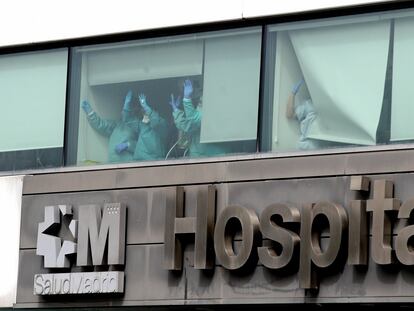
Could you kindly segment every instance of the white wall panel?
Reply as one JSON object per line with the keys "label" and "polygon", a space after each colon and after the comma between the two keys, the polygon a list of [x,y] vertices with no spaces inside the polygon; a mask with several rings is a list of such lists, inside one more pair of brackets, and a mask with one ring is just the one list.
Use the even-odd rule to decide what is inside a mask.
{"label": "white wall panel", "polygon": [[17,280],[19,256],[20,223],[21,207],[22,190],[23,182],[23,176],[15,176],[11,177],[0,177],[0,210],[2,214],[0,218],[0,247],[1,251],[0,262],[0,274],[1,278],[0,287],[0,308],[5,307],[12,307],[16,300]]}
{"label": "white wall panel", "polygon": [[316,10],[349,6],[364,4],[387,2],[384,0],[334,0],[336,1],[328,0],[313,0],[309,1],[293,0],[280,0],[276,1],[272,0],[243,0],[243,17],[247,18],[252,17],[264,16],[282,14]]}
{"label": "white wall panel", "polygon": [[188,0],[142,0],[138,1],[134,0],[74,0],[65,2],[50,0],[2,0],[0,14],[0,29],[6,29],[0,37],[0,46],[4,46],[31,43],[118,33],[132,31],[202,23],[218,21],[237,20],[265,15],[274,15],[354,5],[386,2],[377,0],[314,0],[310,1],[296,0],[225,0],[204,0],[200,1]]}
{"label": "white wall panel", "polygon": [[166,0],[105,0],[101,1],[95,0],[74,0],[65,2],[49,0],[3,0],[1,4],[0,17],[0,29],[6,29],[10,31],[3,31],[0,37],[0,46],[49,41],[62,39],[84,37],[166,27],[239,19],[242,19],[242,0],[211,0],[207,1],[181,0],[170,1]]}

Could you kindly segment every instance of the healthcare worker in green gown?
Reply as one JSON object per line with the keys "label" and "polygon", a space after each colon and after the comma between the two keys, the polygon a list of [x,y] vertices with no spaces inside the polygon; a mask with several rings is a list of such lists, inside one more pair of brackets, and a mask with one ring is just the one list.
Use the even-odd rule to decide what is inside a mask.
{"label": "healthcare worker in green gown", "polygon": [[187,147],[188,151],[190,157],[214,156],[223,155],[230,152],[229,148],[222,143],[201,143],[200,140],[201,122],[202,116],[202,108],[201,101],[194,105],[192,97],[193,95],[193,86],[191,80],[187,79],[184,83],[183,90],[183,99],[182,101],[183,109],[180,109],[180,96],[175,99],[173,94],[171,94],[171,99],[169,103],[171,105],[174,122],[179,132],[178,134],[179,138],[178,145]]}
{"label": "healthcare worker in green gown", "polygon": [[107,120],[103,119],[95,112],[87,101],[82,101],[81,107],[87,115],[87,119],[92,128],[96,130],[100,134],[106,137],[109,137],[108,152],[108,161],[113,163],[116,162],[125,162],[132,161],[137,139],[137,135],[134,127],[138,119],[132,101],[132,91],[128,91],[125,98],[120,120]]}
{"label": "healthcare worker in green gown", "polygon": [[148,104],[146,96],[142,93],[138,96],[139,100],[139,103],[142,109],[142,118],[135,123],[135,131],[138,137],[133,155],[133,160],[153,160],[164,159],[166,152],[166,143],[168,132],[168,128],[166,120],[154,109]]}

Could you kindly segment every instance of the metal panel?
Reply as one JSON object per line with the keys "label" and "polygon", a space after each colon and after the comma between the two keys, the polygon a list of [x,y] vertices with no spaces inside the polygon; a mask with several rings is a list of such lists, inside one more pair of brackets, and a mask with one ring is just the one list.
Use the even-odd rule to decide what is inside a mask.
{"label": "metal panel", "polygon": [[374,297],[379,301],[386,301],[386,297],[395,297],[395,301],[399,301],[397,297],[410,297],[414,302],[413,292],[414,276],[410,268],[399,265],[389,266],[381,266],[376,264],[370,259],[367,269],[358,269],[357,267],[345,265],[343,269],[338,269],[329,275],[321,277],[320,287],[317,299],[336,298],[344,297],[358,299],[362,301],[366,298]]}
{"label": "metal panel", "polygon": [[242,276],[239,274],[230,272],[220,267],[216,267],[214,272],[205,272],[189,268],[186,272],[188,288],[188,299],[192,300],[205,299],[209,299],[238,300],[238,303],[242,303],[246,300],[259,302],[267,298],[267,302],[272,301],[275,303],[280,303],[280,299],[299,302],[304,302],[304,290],[299,288],[298,281],[295,274],[281,277],[282,276],[272,272],[263,267],[257,267],[254,272],[255,273]]}
{"label": "metal panel", "polygon": [[[253,267],[239,271],[225,270],[217,259],[215,269],[206,271],[194,269],[194,243],[193,239],[185,246],[182,272],[172,272],[162,268],[163,255],[163,230],[167,192],[174,191],[175,187],[154,188],[33,195],[24,196],[22,214],[24,227],[22,234],[22,245],[34,247],[34,238],[36,226],[29,223],[42,220],[43,206],[57,204],[73,204],[76,217],[76,204],[99,203],[115,201],[125,203],[128,207],[128,230],[125,277],[125,296],[107,300],[90,297],[82,298],[70,306],[134,305],[233,304],[247,304],[323,302],[387,302],[414,301],[414,276],[411,271],[411,267],[400,264],[392,265],[378,265],[370,258],[367,266],[346,265],[346,244],[342,245],[336,263],[331,267],[318,269],[319,283],[319,291],[310,291],[300,288],[297,260],[286,270],[280,271],[267,269],[259,262]],[[414,173],[371,175],[364,176],[371,180],[371,191],[369,195],[350,190],[351,178],[346,176],[318,178],[280,179],[261,181],[248,181],[232,183],[216,183],[217,193],[217,218],[227,205],[239,205],[252,210],[258,215],[268,206],[275,203],[285,203],[302,209],[304,204],[326,201],[334,202],[341,205],[348,210],[352,200],[374,198],[373,187],[375,180],[388,180],[393,182],[395,187],[394,197],[404,202],[413,197]],[[20,266],[18,306],[52,307],[64,305],[67,301],[63,298],[39,298],[33,296],[32,280],[34,273],[45,273],[44,269],[40,269],[41,257],[35,255],[34,248],[20,251]],[[207,185],[184,186],[185,196],[185,217],[196,217],[197,195],[198,191],[207,191]],[[329,231],[323,231],[321,239],[322,250],[326,248],[329,242]],[[406,224],[406,220],[396,223],[393,227],[393,236]],[[241,241],[235,241],[235,252],[240,249]],[[390,187],[387,195],[391,195]],[[371,237],[369,245],[373,245]],[[355,190],[355,183],[351,183]]]}
{"label": "metal panel", "polygon": [[[185,300],[185,277],[181,274],[170,273],[168,270],[162,269],[163,249],[163,245],[150,245],[148,246],[130,246],[127,251],[131,256],[128,260],[125,271],[126,275],[130,275],[125,288],[125,300],[157,300]],[[139,259],[145,256],[144,261]]]}
{"label": "metal panel", "polygon": [[39,302],[43,300],[42,296],[35,296],[33,293],[33,285],[34,275],[40,273],[48,273],[50,270],[42,268],[42,256],[37,256],[35,250],[20,250],[19,257],[19,269],[18,284],[17,301],[18,303],[33,302]]}
{"label": "metal panel", "polygon": [[[20,237],[20,248],[25,249],[36,248],[37,225],[43,221],[44,206],[66,204],[74,206],[74,218],[78,217],[77,207],[80,205],[95,204],[102,205],[109,202],[121,202],[126,204],[128,208],[127,213],[127,244],[136,244],[163,243],[164,239],[164,225],[166,200],[167,192],[176,189],[169,187],[162,188],[140,189],[105,191],[99,191],[76,193],[65,193],[45,195],[27,195],[23,197],[22,206],[22,227]],[[195,216],[198,186],[190,186],[185,188],[186,195],[185,196],[186,216]],[[207,187],[201,187],[206,191]]]}
{"label": "metal panel", "polygon": [[115,202],[124,202],[127,206],[127,244],[159,243],[163,242],[164,236],[164,219],[165,199],[167,189],[165,189],[132,190],[88,192],[81,193],[55,194],[40,196],[36,195],[24,196],[22,204],[22,229],[20,239],[20,247],[24,249],[32,248],[36,248],[37,224],[43,221],[44,207],[51,205],[65,204],[74,206],[74,217],[77,218],[78,213],[77,208],[79,205],[96,204],[101,204]]}
{"label": "metal panel", "polygon": [[[263,210],[269,205],[275,203],[289,203],[300,208],[301,204],[310,203],[314,203],[322,201],[331,201],[340,204],[344,206],[348,205],[347,199],[347,195],[349,187],[349,177],[333,177],[331,178],[293,180],[281,180],[261,182],[237,183],[227,185],[228,189],[228,200],[227,204],[232,205],[240,205],[255,210],[258,215]],[[218,215],[224,206],[218,206]]]}
{"label": "metal panel", "polygon": [[[133,245],[127,247],[127,257],[125,269],[125,292],[123,297],[119,296],[113,296],[109,299],[103,299],[98,296],[81,297],[77,296],[75,305],[81,306],[95,305],[103,302],[106,305],[121,304],[126,301],[135,301],[135,304],[139,304],[137,301],[184,300],[185,296],[185,278],[180,274],[173,274],[168,271],[161,268],[162,264],[162,245]],[[34,250],[22,250],[20,253],[20,267],[26,267],[20,270],[18,284],[19,288],[17,302],[21,306],[28,303],[45,303],[52,307],[54,303],[62,302],[66,298],[58,297],[37,296],[33,294],[33,279],[35,274],[40,273],[51,273],[46,269],[39,269],[41,262],[41,257],[36,255]]]}
{"label": "metal panel", "polygon": [[396,173],[401,172],[414,171],[414,162],[412,161],[414,154],[413,150],[400,151],[394,150],[395,151],[381,152],[365,153],[354,156],[350,155],[348,159],[345,173],[350,175],[361,174],[388,173]]}
{"label": "metal panel", "polygon": [[69,192],[85,190],[99,190],[116,189],[136,187],[161,186],[185,184],[210,182],[224,179],[225,165],[224,163],[207,164],[206,163],[160,167],[148,167],[125,169],[118,169],[101,171],[75,172],[41,175],[27,176],[24,183],[24,194],[30,194],[60,192]]}
{"label": "metal panel", "polygon": [[23,190],[23,194],[32,194],[62,192],[71,192],[89,190],[102,190],[144,187],[151,187],[177,185],[186,185],[208,183],[277,179],[332,176],[393,173],[414,171],[414,150],[388,150],[381,152],[369,152],[322,155],[313,155],[284,158],[271,158],[211,163],[196,163],[176,165],[95,171],[85,171],[34,175],[25,177]]}

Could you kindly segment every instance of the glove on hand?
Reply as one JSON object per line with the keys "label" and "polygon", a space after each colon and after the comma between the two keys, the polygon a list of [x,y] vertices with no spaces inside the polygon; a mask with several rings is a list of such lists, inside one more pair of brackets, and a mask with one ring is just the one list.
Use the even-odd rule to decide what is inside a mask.
{"label": "glove on hand", "polygon": [[123,109],[127,111],[132,111],[132,91],[128,91],[128,92],[125,97]]}
{"label": "glove on hand", "polygon": [[300,88],[304,82],[303,77],[300,81],[295,84],[292,90],[292,94],[296,95]]}
{"label": "glove on hand", "polygon": [[184,98],[187,99],[191,99],[191,98],[193,91],[193,86],[191,80],[187,79],[184,83]]}
{"label": "glove on hand", "polygon": [[129,145],[129,143],[127,142],[123,142],[118,144],[115,146],[115,151],[119,154],[128,149]]}
{"label": "glove on hand", "polygon": [[174,100],[174,96],[175,95],[171,94],[171,98],[169,103],[173,110],[174,111],[178,110],[180,105],[181,99],[181,97],[179,96],[175,99]]}
{"label": "glove on hand", "polygon": [[86,112],[84,113],[89,114],[93,111],[90,104],[86,100],[82,101],[81,106],[81,108]]}
{"label": "glove on hand", "polygon": [[151,108],[148,104],[146,98],[146,96],[142,93],[137,97],[139,97],[139,101],[141,106],[145,112],[146,114],[150,114],[151,112]]}

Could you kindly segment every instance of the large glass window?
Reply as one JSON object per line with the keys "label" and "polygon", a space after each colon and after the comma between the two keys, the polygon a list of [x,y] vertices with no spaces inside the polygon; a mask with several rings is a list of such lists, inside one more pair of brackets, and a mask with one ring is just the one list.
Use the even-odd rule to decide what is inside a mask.
{"label": "large glass window", "polygon": [[390,15],[374,15],[370,16],[342,18],[311,22],[269,26],[267,37],[268,44],[267,48],[266,81],[267,87],[265,96],[269,114],[261,116],[268,126],[262,134],[266,143],[264,149],[276,151],[297,150],[311,150],[338,147],[363,146],[389,143],[398,139],[412,139],[414,131],[409,111],[413,109],[410,100],[413,90],[410,86],[409,74],[414,65],[410,57],[413,51],[414,41],[411,37],[414,30],[414,18],[396,18]]}
{"label": "large glass window", "polygon": [[0,101],[1,105],[0,124],[0,170],[5,171],[50,167],[63,165],[64,122],[65,118],[66,87],[67,71],[67,49],[56,50],[0,56]]}
{"label": "large glass window", "polygon": [[70,98],[71,106],[68,164],[77,165],[183,158],[205,157],[256,151],[261,45],[261,27],[247,29],[143,40],[104,45],[79,47],[73,50],[71,77],[72,81]]}
{"label": "large glass window", "polygon": [[[272,25],[266,25],[265,50],[262,54],[262,27],[253,27],[76,47],[71,49],[68,72],[68,49],[0,55],[0,100],[2,104],[0,119],[0,171],[35,169],[65,165],[82,165],[222,156],[232,154],[255,153],[260,145],[260,151],[278,152],[378,145],[414,142],[413,104],[414,92],[410,76],[414,68],[414,10],[399,11]],[[67,75],[70,79],[69,104],[66,108]]]}
{"label": "large glass window", "polygon": [[412,75],[414,71],[414,61],[413,57],[414,53],[414,16],[395,19],[394,30],[393,61],[393,69],[392,74],[393,78],[392,93],[391,126],[391,133],[390,138],[392,142],[413,142],[414,138],[414,124],[413,120],[414,112],[414,91]]}

